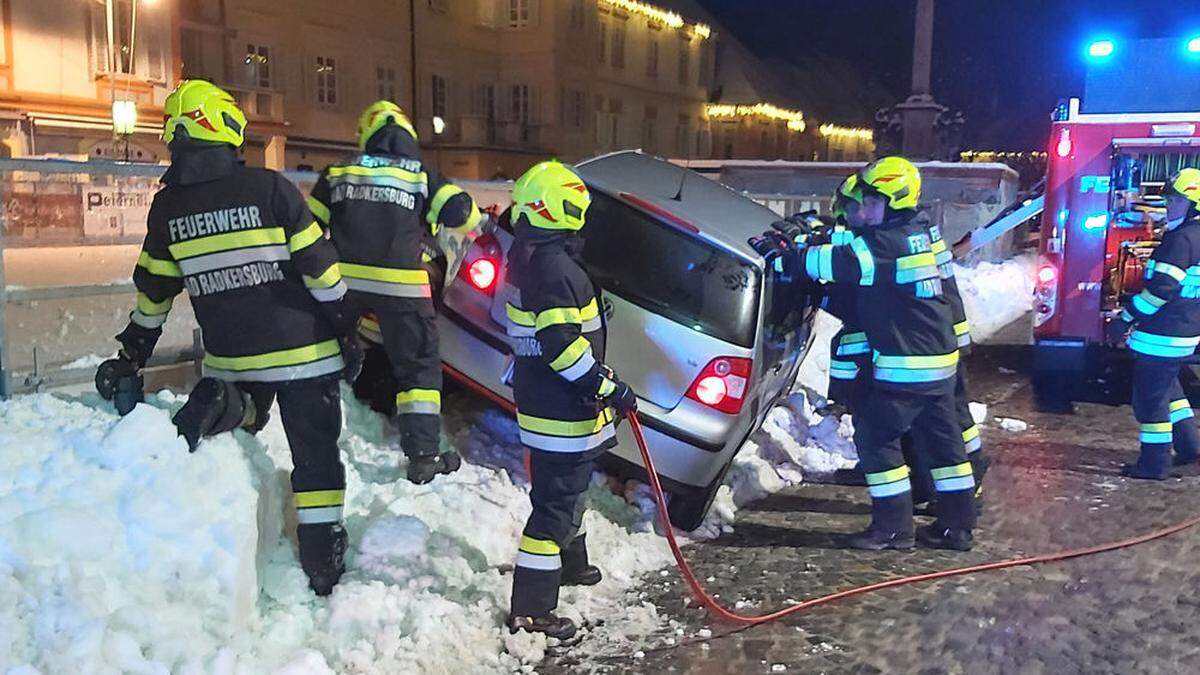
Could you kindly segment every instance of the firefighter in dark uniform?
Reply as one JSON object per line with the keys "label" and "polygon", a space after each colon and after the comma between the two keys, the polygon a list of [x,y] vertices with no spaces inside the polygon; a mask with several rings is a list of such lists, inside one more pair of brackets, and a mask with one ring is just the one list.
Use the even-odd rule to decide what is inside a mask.
{"label": "firefighter in dark uniform", "polygon": [[915,166],[900,157],[887,157],[867,165],[856,177],[861,192],[864,226],[848,246],[808,246],[795,250],[786,238],[773,244],[777,250],[802,255],[809,277],[832,283],[856,285],[857,312],[873,352],[873,381],[856,421],[855,441],[872,500],[871,526],[848,539],[850,547],[866,549],[908,549],[914,545],[913,501],[910,471],[901,451],[901,437],[910,430],[921,430],[916,450],[926,459],[938,494],[936,521],[916,532],[916,538],[929,547],[970,550],[975,514],[973,501],[974,481],[954,411],[954,383],[958,354],[951,309],[944,293],[927,227],[914,219],[921,178]]}
{"label": "firefighter in dark uniform", "polygon": [[[829,398],[843,405],[854,415],[865,395],[870,376],[871,348],[857,315],[855,289],[852,285],[832,284],[827,287],[823,308],[842,322],[842,327],[834,337],[831,346]],[[819,244],[848,245],[853,239],[855,230],[861,227],[861,195],[857,190],[857,176],[849,176],[836,190],[833,205],[833,214],[836,220],[827,241],[812,241]]]}
{"label": "firefighter in dark uniform", "polygon": [[514,343],[513,387],[521,439],[530,454],[532,512],[523,531],[517,554],[508,626],[511,631],[541,632],[560,639],[568,639],[577,631],[572,620],[555,616],[560,585],[598,583],[600,571],[588,563],[585,535],[579,533],[583,512],[582,496],[588,487],[595,458],[616,444],[614,420],[636,410],[636,395],[604,365],[605,333],[597,296],[581,257],[583,239],[579,236],[591,198],[582,180],[568,167],[552,160],[534,166],[514,184],[511,216],[516,240],[509,254],[509,279],[517,293],[507,306],[508,332]]}
{"label": "firefighter in dark uniform", "polygon": [[346,535],[341,523],[345,481],[337,443],[341,426],[339,378],[353,375],[357,358],[352,316],[343,305],[346,289],[339,272],[336,253],[311,215],[300,192],[278,172],[242,166],[235,152],[244,140],[246,119],[229,94],[204,80],[183,81],[165,102],[164,138],[173,158],[150,208],[145,241],[133,275],[138,297],[128,326],[117,338],[121,345],[119,356],[100,365],[95,381],[102,396],[116,400],[119,413],[126,414],[142,396],[141,370],[152,354],[175,296],[186,287],[204,342],[203,376],[172,420],[194,452],[202,438],[241,427],[253,432],[262,428],[276,397],[294,461],[292,484],[298,516],[300,561],[316,594],[328,595],[342,574]]}
{"label": "firefighter in dark uniform", "polygon": [[1122,336],[1132,328],[1127,345],[1134,353],[1132,401],[1134,414],[1140,426],[1141,451],[1137,462],[1124,467],[1124,475],[1135,478],[1163,480],[1169,476],[1172,463],[1179,465],[1197,462],[1200,442],[1189,401],[1184,394],[1180,379],[1186,360],[1193,355],[1200,340],[1200,169],[1188,168],[1171,177],[1165,184],[1164,193],[1167,198],[1167,230],[1147,265],[1144,289],[1132,298],[1110,325],[1115,336]]}
{"label": "firefighter in dark uniform", "polygon": [[440,425],[442,374],[429,272],[422,265],[423,243],[442,226],[473,231],[481,216],[469,194],[443,179],[421,161],[415,128],[400,108],[390,101],[378,101],[361,113],[357,129],[361,153],[323,171],[310,195],[309,205],[317,219],[326,226],[341,258],[341,271],[348,290],[347,301],[360,313],[371,313],[395,375],[395,415],[403,449],[408,458],[407,478],[415,484],[429,483],[436,475],[456,471],[462,462],[455,451],[441,452]]}
{"label": "firefighter in dark uniform", "polygon": [[[972,345],[969,323],[953,269],[953,253],[943,238],[939,226],[928,224],[932,245],[946,297],[951,306],[954,322],[954,329],[960,354],[955,383],[955,405],[964,445],[972,466],[976,484],[976,497],[981,497],[982,483],[988,464],[982,451],[982,440],[979,429],[970,410],[970,397],[967,380],[965,357],[970,353]],[[922,214],[916,217],[926,220],[926,216]]]}

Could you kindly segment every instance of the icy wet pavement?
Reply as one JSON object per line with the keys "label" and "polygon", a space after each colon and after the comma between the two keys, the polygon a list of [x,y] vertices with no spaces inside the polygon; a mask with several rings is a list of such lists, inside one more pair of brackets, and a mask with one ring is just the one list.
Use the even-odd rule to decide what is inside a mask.
{"label": "icy wet pavement", "polygon": [[[576,672],[581,668],[620,672],[748,673],[759,672],[1074,673],[1193,672],[1200,652],[1200,631],[1194,627],[1200,612],[1199,528],[1141,546],[1073,561],[973,575],[891,589],[815,609],[796,617],[724,636],[733,627],[712,621],[692,602],[677,575],[654,577],[643,586],[648,598],[684,630],[665,629],[623,656],[581,663],[567,656],[541,672]],[[871,553],[842,550],[838,537],[866,524],[867,502],[863,489],[805,483],[744,508],[732,534],[687,548],[687,555],[710,590],[743,613],[759,613],[841,589],[896,577],[1121,539],[1174,523],[1200,512],[1200,478],[1193,469],[1183,478],[1156,484],[1119,478],[1119,464],[1130,459],[1137,439],[1128,407],[1081,406],[1074,417],[1034,414],[1018,354],[987,349],[971,357],[976,398],[989,404],[989,424],[983,435],[993,464],[986,483],[986,504],[975,550],[966,554],[927,551]],[[994,421],[997,415],[1029,421],[1028,431],[1002,432]]]}

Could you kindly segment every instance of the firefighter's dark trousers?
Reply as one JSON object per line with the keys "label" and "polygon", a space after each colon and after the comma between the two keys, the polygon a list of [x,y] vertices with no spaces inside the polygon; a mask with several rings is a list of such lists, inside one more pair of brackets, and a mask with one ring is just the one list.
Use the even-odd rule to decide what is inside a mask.
{"label": "firefighter's dark trousers", "polygon": [[384,348],[395,377],[395,414],[402,447],[408,457],[430,456],[439,454],[442,375],[435,311],[432,302],[402,304],[376,300],[371,294],[352,291],[347,294],[358,313],[373,312],[378,322]]}
{"label": "firefighter's dark trousers", "polygon": [[968,458],[972,465],[977,491],[981,485],[987,464],[983,461],[982,442],[979,429],[970,410],[970,403],[971,399],[967,380],[965,359],[961,357],[958,363],[955,384],[955,403],[958,422],[962,432],[962,438]]}
{"label": "firefighter's dark trousers", "polygon": [[1172,447],[1180,463],[1194,461],[1200,448],[1200,436],[1194,422],[1192,409],[1182,387],[1181,377],[1184,366],[1181,360],[1156,358],[1138,354],[1134,358],[1132,399],[1135,418],[1139,424],[1140,438],[1140,454],[1136,467],[1148,474],[1164,477],[1170,472]]}
{"label": "firefighter's dark trousers", "polygon": [[[227,409],[221,416],[222,422],[208,432],[212,436],[242,426],[253,434],[262,429],[273,401],[277,399],[282,423],[293,459],[294,468],[291,477],[299,525],[333,524],[341,521],[344,501],[345,475],[338,444],[342,421],[338,378],[327,377],[284,383],[222,383],[231,389],[225,398]],[[253,414],[245,414],[246,404],[253,406]]]}
{"label": "firefighter's dark trousers", "polygon": [[[843,404],[855,419],[856,427],[858,423],[858,416],[863,409],[873,381],[873,366],[870,354],[850,357],[834,356],[831,363],[829,397],[836,402]],[[928,501],[934,494],[933,480],[929,474],[929,468],[923,457],[916,455],[913,433],[909,432],[901,436],[901,449],[906,464],[911,470],[910,480],[914,502],[921,503]],[[835,349],[839,338],[835,335],[834,345]]]}
{"label": "firefighter's dark trousers", "polygon": [[937,495],[937,519],[943,527],[970,529],[975,523],[974,482],[971,466],[968,462],[956,413],[953,381],[948,380],[943,384],[914,391],[887,386],[873,386],[856,421],[855,441],[872,500],[873,526],[890,531],[912,531],[912,487],[909,467],[905,461],[900,440],[908,431],[919,430],[913,437],[913,450],[929,470]]}
{"label": "firefighter's dark trousers", "polygon": [[530,449],[531,488],[530,497],[533,508],[523,532],[518,550],[513,580],[511,611],[514,616],[541,616],[552,612],[557,606],[563,567],[579,561],[586,565],[585,537],[579,534],[585,507],[583,496],[588,488],[596,459],[603,451],[597,450],[583,453],[549,452]]}

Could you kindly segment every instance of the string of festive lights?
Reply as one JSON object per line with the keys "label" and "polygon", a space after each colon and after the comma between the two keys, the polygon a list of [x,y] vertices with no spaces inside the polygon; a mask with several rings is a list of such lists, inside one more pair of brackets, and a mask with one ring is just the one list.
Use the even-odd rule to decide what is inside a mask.
{"label": "string of festive lights", "polygon": [[819,131],[823,136],[830,137],[834,137],[853,138],[863,140],[873,140],[873,131],[865,128],[857,128],[843,127],[832,124],[824,124],[819,127]]}
{"label": "string of festive lights", "polygon": [[[672,11],[667,10],[636,0],[599,0],[601,4],[624,10],[634,14],[642,15],[655,22],[661,23],[671,28],[677,29],[685,27],[687,24],[682,16]],[[693,24],[691,30],[694,35],[702,39],[708,39],[711,35],[711,26],[698,22]]]}
{"label": "string of festive lights", "polygon": [[1043,151],[990,151],[968,150],[960,153],[961,159],[968,161],[987,161],[992,159],[1039,160],[1046,159],[1049,154]]}
{"label": "string of festive lights", "polygon": [[799,111],[780,108],[769,103],[758,103],[751,105],[710,104],[705,108],[709,117],[724,118],[763,117],[774,120],[785,121],[789,130],[802,133],[806,128],[803,112]]}

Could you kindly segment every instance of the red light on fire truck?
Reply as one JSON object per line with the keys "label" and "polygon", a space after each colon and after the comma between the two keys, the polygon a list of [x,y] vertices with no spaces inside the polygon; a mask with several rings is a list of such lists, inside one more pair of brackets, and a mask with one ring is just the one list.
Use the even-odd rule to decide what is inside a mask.
{"label": "red light on fire truck", "polygon": [[1056,153],[1058,157],[1063,158],[1069,157],[1073,149],[1073,144],[1070,135],[1070,129],[1065,127],[1060,130],[1058,141],[1056,145]]}

